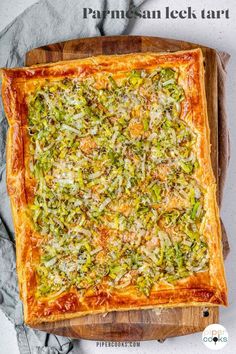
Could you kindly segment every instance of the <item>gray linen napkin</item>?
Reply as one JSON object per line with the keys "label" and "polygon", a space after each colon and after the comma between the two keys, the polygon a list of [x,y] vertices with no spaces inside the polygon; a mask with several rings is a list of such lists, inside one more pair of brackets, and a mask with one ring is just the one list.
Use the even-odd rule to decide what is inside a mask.
{"label": "gray linen napkin", "polygon": [[[122,34],[125,30],[128,24],[128,19],[94,19],[90,17],[87,19],[83,19],[83,8],[92,8],[100,11],[112,9],[126,11],[131,7],[138,7],[144,0],[42,0],[29,8],[18,17],[3,30],[0,34],[0,67],[14,67],[23,65],[25,53],[33,48],[52,43],[80,37],[88,37],[104,35],[115,35]],[[21,354],[53,354],[80,353],[78,341],[72,341],[67,338],[47,334],[41,331],[33,330],[25,326],[23,322],[22,309],[22,305],[19,299],[16,274],[14,237],[9,200],[6,190],[5,157],[5,150],[7,123],[4,113],[1,98],[0,101],[0,307],[6,315],[15,325],[19,347]]]}

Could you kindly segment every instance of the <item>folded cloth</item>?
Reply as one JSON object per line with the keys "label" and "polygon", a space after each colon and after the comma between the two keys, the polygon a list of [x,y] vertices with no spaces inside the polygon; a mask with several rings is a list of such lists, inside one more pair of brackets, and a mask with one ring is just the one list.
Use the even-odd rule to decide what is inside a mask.
{"label": "folded cloth", "polygon": [[[3,30],[0,34],[0,67],[14,67],[23,65],[26,52],[33,48],[52,43],[80,37],[91,37],[103,35],[116,35],[123,34],[129,23],[128,19],[92,18],[89,16],[83,20],[83,8],[91,8],[98,11],[115,10],[122,10],[127,11],[133,7],[138,7],[145,0],[42,0],[29,8],[18,17]],[[0,98],[0,307],[6,315],[15,325],[20,353],[23,354],[54,354],[58,353],[65,354],[71,352],[78,353],[78,341],[76,342],[64,337],[49,335],[44,332],[31,329],[24,325],[22,313],[22,305],[18,293],[16,273],[14,235],[13,225],[11,216],[9,199],[6,190],[5,157],[6,133],[8,125],[4,114],[2,102]]]}
{"label": "folded cloth", "polygon": [[[82,11],[83,7],[96,9],[101,11],[111,9],[128,10],[130,6],[138,6],[144,1],[140,0],[131,1],[123,0],[71,0],[67,1],[61,0],[42,0],[28,9],[0,33],[0,67],[11,67],[23,65],[25,53],[32,48],[73,38],[106,35],[113,35],[122,34],[128,26],[128,19],[118,19],[114,20],[106,19],[83,19]],[[79,341],[48,334],[44,332],[32,329],[24,325],[22,311],[22,305],[18,293],[15,262],[15,255],[14,232],[11,216],[9,199],[6,190],[5,153],[7,123],[4,113],[1,100],[0,101],[0,307],[6,315],[15,325],[19,348],[21,354],[54,354],[79,353]],[[225,53],[218,53],[218,81],[219,103],[219,174],[220,202],[222,197],[229,157],[229,149],[227,123],[227,119],[225,107],[225,84],[226,74],[225,69],[229,56]],[[229,249],[227,235],[223,232],[224,255],[228,255]]]}

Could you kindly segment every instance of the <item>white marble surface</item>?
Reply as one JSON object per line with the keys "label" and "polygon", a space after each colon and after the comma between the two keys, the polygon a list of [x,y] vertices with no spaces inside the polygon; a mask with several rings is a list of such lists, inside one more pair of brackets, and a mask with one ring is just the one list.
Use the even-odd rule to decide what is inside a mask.
{"label": "white marble surface", "polygon": [[[231,160],[221,213],[223,219],[228,233],[231,247],[231,252],[226,262],[226,269],[229,291],[229,308],[221,310],[220,323],[226,327],[229,333],[229,344],[220,352],[224,354],[230,354],[235,352],[236,342],[236,321],[235,317],[236,309],[236,283],[235,278],[236,244],[234,240],[236,232],[235,216],[236,204],[236,131],[235,108],[236,86],[236,49],[235,45],[236,31],[236,5],[235,0],[229,0],[225,2],[221,0],[148,0],[142,8],[152,10],[164,9],[166,5],[174,9],[182,9],[188,6],[198,10],[203,8],[212,9],[230,9],[230,20],[205,20],[201,19],[195,20],[139,20],[129,27],[129,34],[150,35],[168,37],[201,43],[222,50],[228,51],[232,56],[230,63],[228,67],[227,101],[231,142]],[[121,353],[153,354],[159,352],[163,354],[168,353],[186,353],[199,354],[210,353],[210,351],[204,347],[201,341],[201,333],[178,338],[168,339],[163,345],[155,341],[142,342],[140,348],[97,348],[95,342],[85,341],[81,341],[81,347],[80,354]],[[33,0],[0,0],[0,30],[2,29],[26,8],[37,1]],[[0,311],[0,339],[1,337],[0,350],[0,354],[19,354],[18,350],[13,326]]]}

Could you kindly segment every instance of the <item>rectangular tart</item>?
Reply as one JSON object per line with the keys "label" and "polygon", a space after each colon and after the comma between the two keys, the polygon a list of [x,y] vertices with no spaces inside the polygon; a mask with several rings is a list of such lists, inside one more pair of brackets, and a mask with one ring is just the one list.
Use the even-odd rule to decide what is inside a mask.
{"label": "rectangular tart", "polygon": [[85,315],[113,311],[162,307],[227,305],[227,291],[222,254],[220,220],[216,197],[216,183],[212,168],[210,154],[210,139],[205,90],[203,56],[200,49],[171,53],[142,53],[122,55],[100,56],[23,68],[2,70],[2,91],[4,107],[9,124],[7,144],[7,185],[11,203],[16,239],[17,266],[20,294],[23,302],[25,322],[31,324],[67,319]]}

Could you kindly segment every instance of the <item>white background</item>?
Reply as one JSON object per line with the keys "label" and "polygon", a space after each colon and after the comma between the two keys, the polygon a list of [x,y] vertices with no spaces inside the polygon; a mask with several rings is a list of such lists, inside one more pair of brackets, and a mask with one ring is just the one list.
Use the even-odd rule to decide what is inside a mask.
{"label": "white background", "polygon": [[[236,262],[236,242],[234,242],[236,235],[236,182],[236,118],[235,114],[236,108],[236,30],[236,0],[152,0],[147,0],[141,8],[151,10],[164,9],[165,6],[169,6],[173,9],[185,9],[188,5],[197,10],[204,9],[230,9],[230,19],[206,20],[201,19],[195,20],[139,20],[129,26],[129,34],[149,35],[174,38],[200,43],[212,47],[227,51],[232,55],[228,69],[227,102],[230,134],[231,138],[231,160],[221,213],[223,219],[227,230],[230,242],[231,252],[226,262],[226,271],[229,290],[229,307],[221,310],[220,323],[225,326],[229,334],[229,344],[219,353],[228,354],[232,354],[236,349],[236,274],[235,270]],[[205,348],[201,341],[201,333],[178,338],[168,339],[163,345],[155,341],[142,342],[140,348],[117,349],[107,348],[96,348],[95,342],[85,341],[81,341],[81,349],[80,354],[126,353],[149,354],[159,353],[163,354],[168,353],[172,354],[177,353],[190,354],[211,353],[209,349]],[[0,30],[2,29],[26,8],[37,1],[33,0],[0,0]],[[10,323],[0,311],[0,354],[19,354],[14,329]]]}

